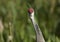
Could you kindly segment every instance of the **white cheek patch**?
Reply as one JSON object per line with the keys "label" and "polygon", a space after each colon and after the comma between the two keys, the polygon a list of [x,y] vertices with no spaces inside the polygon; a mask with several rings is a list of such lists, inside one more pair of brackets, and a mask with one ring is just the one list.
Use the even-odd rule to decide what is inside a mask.
{"label": "white cheek patch", "polygon": [[30,17],[30,18],[34,20],[34,12],[33,12]]}

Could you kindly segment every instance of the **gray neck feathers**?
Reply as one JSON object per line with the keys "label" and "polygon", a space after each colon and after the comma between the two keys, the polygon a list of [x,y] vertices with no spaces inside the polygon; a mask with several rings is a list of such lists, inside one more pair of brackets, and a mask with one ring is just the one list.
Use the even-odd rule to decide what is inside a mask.
{"label": "gray neck feathers", "polygon": [[42,33],[39,27],[34,18],[34,14],[31,18],[31,20],[33,24],[36,34],[36,36],[37,42],[45,42],[44,38],[43,37]]}

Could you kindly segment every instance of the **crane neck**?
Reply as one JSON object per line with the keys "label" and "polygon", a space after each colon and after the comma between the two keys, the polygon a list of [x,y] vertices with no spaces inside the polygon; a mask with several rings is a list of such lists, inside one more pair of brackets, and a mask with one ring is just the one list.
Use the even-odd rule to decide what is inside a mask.
{"label": "crane neck", "polygon": [[34,14],[31,16],[31,20],[33,24],[36,34],[36,36],[37,42],[45,42],[43,35],[39,27],[34,18]]}

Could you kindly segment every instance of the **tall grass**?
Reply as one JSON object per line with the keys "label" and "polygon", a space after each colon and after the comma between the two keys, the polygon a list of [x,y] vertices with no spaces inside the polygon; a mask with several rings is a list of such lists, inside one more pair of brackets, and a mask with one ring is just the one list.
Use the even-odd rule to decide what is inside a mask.
{"label": "tall grass", "polygon": [[[2,23],[4,28],[2,33],[0,33],[1,34],[0,37],[0,42],[10,42],[9,39],[11,39],[11,42],[36,42],[36,37],[35,32],[33,28],[33,26],[30,20],[29,21],[28,11],[27,11],[29,7],[30,7],[34,8],[35,12],[35,17],[38,24],[41,29],[41,31],[42,31],[46,42],[60,42],[60,35],[59,37],[60,33],[59,34],[60,31],[59,30],[60,26],[59,28],[60,25],[58,25],[60,22],[60,8],[59,4],[60,6],[59,2],[60,4],[59,0],[0,0],[0,18],[2,18],[2,22],[0,23]],[[0,26],[0,31],[2,31],[1,28]]]}

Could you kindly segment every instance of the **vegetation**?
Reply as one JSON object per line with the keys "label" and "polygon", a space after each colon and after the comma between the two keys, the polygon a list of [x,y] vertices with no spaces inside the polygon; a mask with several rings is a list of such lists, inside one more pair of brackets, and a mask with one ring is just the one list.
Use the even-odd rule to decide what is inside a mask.
{"label": "vegetation", "polygon": [[35,17],[38,24],[41,29],[41,30],[43,33],[44,37],[46,41],[47,42],[60,42],[60,0],[0,0],[0,23],[1,21],[0,26],[0,42],[9,42],[10,39],[11,41],[12,42],[36,42],[36,37],[34,29],[32,24],[30,20],[29,21],[28,11],[27,11],[29,7],[30,9],[30,7],[34,8],[35,12]]}

